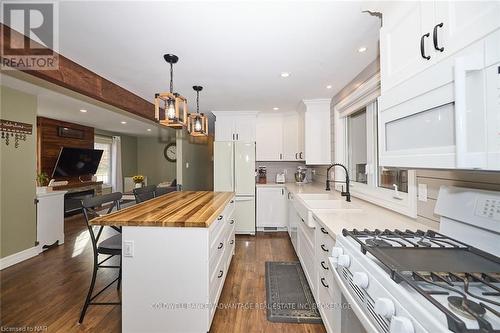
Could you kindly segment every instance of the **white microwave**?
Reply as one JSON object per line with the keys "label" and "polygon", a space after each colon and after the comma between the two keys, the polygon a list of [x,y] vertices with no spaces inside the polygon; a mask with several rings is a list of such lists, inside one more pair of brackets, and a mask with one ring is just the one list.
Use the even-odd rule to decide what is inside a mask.
{"label": "white microwave", "polygon": [[387,166],[411,168],[500,170],[500,29],[481,40],[437,63],[423,72],[384,93],[379,99],[378,127],[379,139],[379,157],[381,165]]}

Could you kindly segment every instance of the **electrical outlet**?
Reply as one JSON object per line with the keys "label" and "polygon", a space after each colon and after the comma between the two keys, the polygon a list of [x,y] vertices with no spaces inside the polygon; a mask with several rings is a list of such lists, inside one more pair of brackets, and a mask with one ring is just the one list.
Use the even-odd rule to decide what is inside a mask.
{"label": "electrical outlet", "polygon": [[427,200],[427,184],[418,183],[418,200],[421,201],[426,202]]}
{"label": "electrical outlet", "polygon": [[123,256],[126,257],[133,257],[134,255],[134,242],[132,241],[124,241],[123,244]]}

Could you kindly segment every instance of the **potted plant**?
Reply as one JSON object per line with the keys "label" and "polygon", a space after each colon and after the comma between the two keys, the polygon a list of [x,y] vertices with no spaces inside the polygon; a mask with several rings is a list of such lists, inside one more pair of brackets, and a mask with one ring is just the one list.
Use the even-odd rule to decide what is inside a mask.
{"label": "potted plant", "polygon": [[135,188],[141,188],[143,184],[145,177],[142,175],[136,175],[132,177],[132,178],[135,184]]}
{"label": "potted plant", "polygon": [[49,179],[48,175],[44,172],[40,172],[42,173],[38,173],[36,177],[37,191],[42,193],[47,192],[48,188]]}

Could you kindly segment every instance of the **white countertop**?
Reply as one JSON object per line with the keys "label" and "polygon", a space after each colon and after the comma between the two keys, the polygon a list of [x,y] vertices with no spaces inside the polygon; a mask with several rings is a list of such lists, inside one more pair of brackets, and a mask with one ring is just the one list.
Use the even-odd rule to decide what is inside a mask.
{"label": "white countertop", "polygon": [[[426,230],[430,228],[429,226],[419,223],[414,219],[387,209],[357,198],[351,197],[352,204],[360,208],[352,211],[312,210],[314,216],[316,216],[328,231],[332,234],[341,234],[343,228],[350,229],[371,229],[398,229],[403,230],[407,229],[414,230]],[[268,184],[257,184],[256,187],[286,187],[289,192],[296,193],[328,193],[338,197],[341,200],[345,200],[338,191],[325,191],[325,184],[315,183],[311,183],[300,185],[293,183],[277,184],[273,182]]]}

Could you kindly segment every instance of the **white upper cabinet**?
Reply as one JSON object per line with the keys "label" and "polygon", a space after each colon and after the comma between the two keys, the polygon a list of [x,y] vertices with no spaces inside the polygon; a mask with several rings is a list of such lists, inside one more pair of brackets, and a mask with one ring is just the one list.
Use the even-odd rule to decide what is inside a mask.
{"label": "white upper cabinet", "polygon": [[304,160],[304,139],[303,130],[304,126],[303,117],[303,113],[293,112],[284,114],[283,119],[283,156],[284,160],[291,161],[299,161]]}
{"label": "white upper cabinet", "polygon": [[487,35],[491,32],[500,27],[500,1],[435,1],[435,24],[431,33],[432,35],[436,34],[436,48],[441,49],[444,55],[450,55],[458,51]]}
{"label": "white upper cabinet", "polygon": [[304,150],[304,136],[303,131],[304,125],[303,116],[297,112],[261,113],[257,118],[257,127],[256,131],[257,143],[257,161],[303,161],[305,157]]}
{"label": "white upper cabinet", "polygon": [[270,114],[262,113],[257,117],[256,140],[256,161],[278,161],[283,160],[283,118],[281,114]]}
{"label": "white upper cabinet", "polygon": [[327,165],[331,164],[331,148],[330,103],[330,99],[316,99],[312,100],[304,100],[303,102],[305,106],[305,119],[304,123],[305,133],[305,160],[307,165]]}
{"label": "white upper cabinet", "polygon": [[440,61],[450,56],[489,34],[500,27],[500,1],[395,1],[393,2],[386,2],[379,8],[369,8],[373,10],[382,12],[383,24],[380,33],[381,87],[382,94]]}
{"label": "white upper cabinet", "polygon": [[215,111],[212,113],[216,116],[215,127],[215,141],[231,141],[254,142],[256,141],[256,122],[257,112],[243,112]]}
{"label": "white upper cabinet", "polygon": [[383,26],[380,31],[380,39],[381,55],[380,53],[382,84],[382,91],[387,90],[413,75],[426,68],[433,59],[432,52],[432,43],[430,33],[424,29],[432,24],[434,11],[432,2],[408,1],[397,1],[392,3],[383,14]]}

